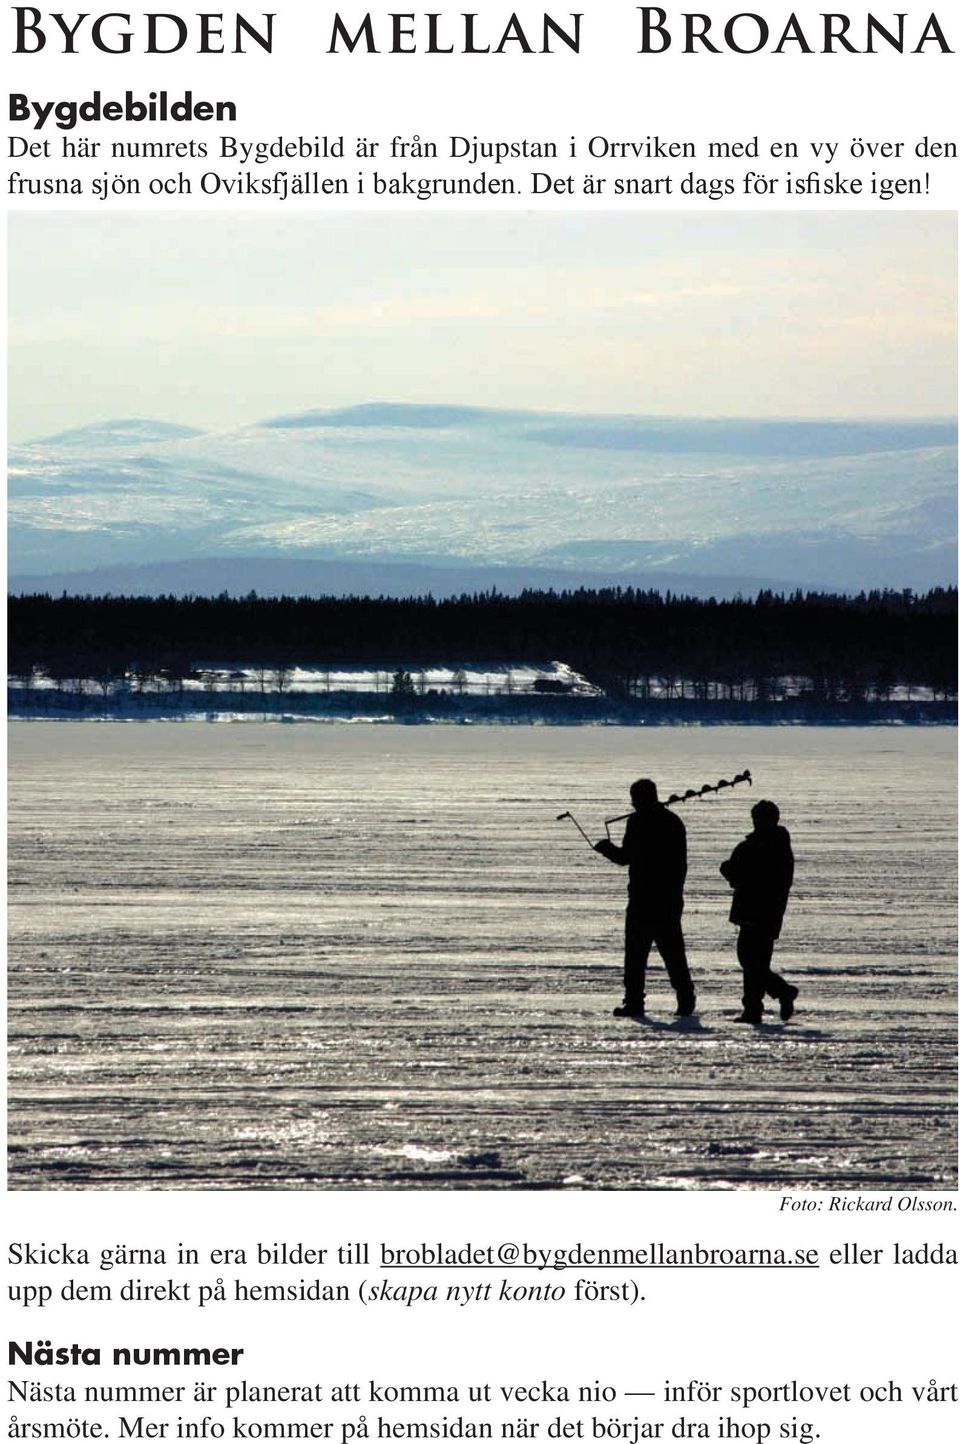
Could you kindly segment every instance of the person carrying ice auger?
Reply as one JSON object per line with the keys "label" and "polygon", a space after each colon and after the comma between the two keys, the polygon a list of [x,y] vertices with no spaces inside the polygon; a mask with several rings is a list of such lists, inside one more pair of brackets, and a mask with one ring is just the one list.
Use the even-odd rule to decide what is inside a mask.
{"label": "person carrying ice auger", "polygon": [[619,1017],[645,1017],[645,973],[651,946],[656,944],[677,996],[677,1017],[691,1016],[695,1008],[695,992],[688,966],[682,929],[683,891],[687,868],[686,830],[682,821],[658,800],[657,786],[652,780],[644,778],[631,785],[630,795],[634,810],[627,819],[622,846],[605,839],[595,844],[595,850],[612,862],[629,867],[629,886],[625,925],[624,1002],[612,1012]]}
{"label": "person carrying ice auger", "polygon": [[743,1011],[737,1022],[758,1024],[762,1021],[764,993],[779,1000],[780,1018],[786,1022],[792,1015],[799,990],[770,969],[774,945],[780,933],[794,874],[794,861],[789,831],[779,824],[780,813],[776,803],[761,799],[750,809],[754,830],[735,848],[730,858],[720,865],[720,871],[734,890],[729,920],[739,927],[737,957],[743,972]]}

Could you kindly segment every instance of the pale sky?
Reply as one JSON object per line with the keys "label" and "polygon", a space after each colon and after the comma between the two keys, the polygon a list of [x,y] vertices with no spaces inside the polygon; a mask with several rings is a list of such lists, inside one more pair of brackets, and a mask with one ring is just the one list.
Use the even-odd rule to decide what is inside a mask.
{"label": "pale sky", "polygon": [[10,219],[9,352],[9,431],[17,441],[100,420],[143,417],[223,430],[284,413],[372,401],[434,402],[573,411],[687,416],[902,417],[953,415],[956,409],[956,220],[950,213],[567,213],[445,212],[426,208],[422,213],[252,213],[14,214]]}

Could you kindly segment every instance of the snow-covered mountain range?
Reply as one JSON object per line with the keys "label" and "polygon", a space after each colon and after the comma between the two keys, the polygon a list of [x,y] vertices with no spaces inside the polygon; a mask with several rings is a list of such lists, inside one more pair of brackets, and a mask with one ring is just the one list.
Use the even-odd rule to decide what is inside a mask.
{"label": "snow-covered mountain range", "polygon": [[230,432],[211,433],[161,422],[126,420],[85,427],[12,448],[9,461],[10,572],[13,589],[233,592],[458,591],[475,587],[628,583],[725,594],[764,585],[854,589],[877,586],[924,588],[956,582],[956,420],[877,422],[700,420],[501,411],[461,406],[374,404],[275,418]]}

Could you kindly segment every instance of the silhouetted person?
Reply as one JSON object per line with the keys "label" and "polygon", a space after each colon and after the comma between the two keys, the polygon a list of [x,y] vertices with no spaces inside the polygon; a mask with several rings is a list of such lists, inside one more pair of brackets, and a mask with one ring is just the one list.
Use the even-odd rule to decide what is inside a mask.
{"label": "silhouetted person", "polygon": [[624,1004],[613,1010],[617,1017],[644,1017],[646,966],[652,944],[656,945],[677,995],[677,1016],[691,1016],[695,1007],[695,993],[688,967],[681,924],[684,884],[687,866],[686,831],[683,822],[658,801],[656,784],[649,779],[639,779],[629,790],[635,811],[628,818],[621,847],[606,839],[595,844],[595,850],[615,863],[629,866],[629,886],[625,925]]}
{"label": "silhouetted person", "polygon": [[779,822],[780,813],[775,803],[761,799],[751,810],[754,829],[734,850],[730,858],[720,866],[720,871],[735,890],[729,920],[739,927],[737,957],[743,971],[743,1013],[736,1021],[755,1024],[762,1022],[764,993],[779,1000],[780,1017],[786,1022],[792,1015],[799,990],[770,969],[775,941],[779,935],[794,874],[794,862],[789,833]]}

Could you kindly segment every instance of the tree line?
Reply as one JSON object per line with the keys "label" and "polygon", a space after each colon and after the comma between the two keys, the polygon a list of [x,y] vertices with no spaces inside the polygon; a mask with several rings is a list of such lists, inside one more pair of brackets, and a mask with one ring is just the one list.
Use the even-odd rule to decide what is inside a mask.
{"label": "tree line", "polygon": [[625,587],[594,590],[527,591],[512,597],[492,591],[446,599],[370,597],[159,597],[21,595],[9,599],[9,671],[23,685],[39,675],[60,679],[87,677],[108,686],[111,678],[181,680],[201,664],[288,670],[291,666],[328,667],[347,664],[384,668],[564,661],[611,697],[645,699],[654,696],[696,700],[777,700],[789,679],[800,679],[801,690],[824,701],[886,699],[897,689],[928,688],[940,699],[957,695],[957,589],[874,591],[849,596],[810,592],[760,592],[754,599],[706,600]]}

